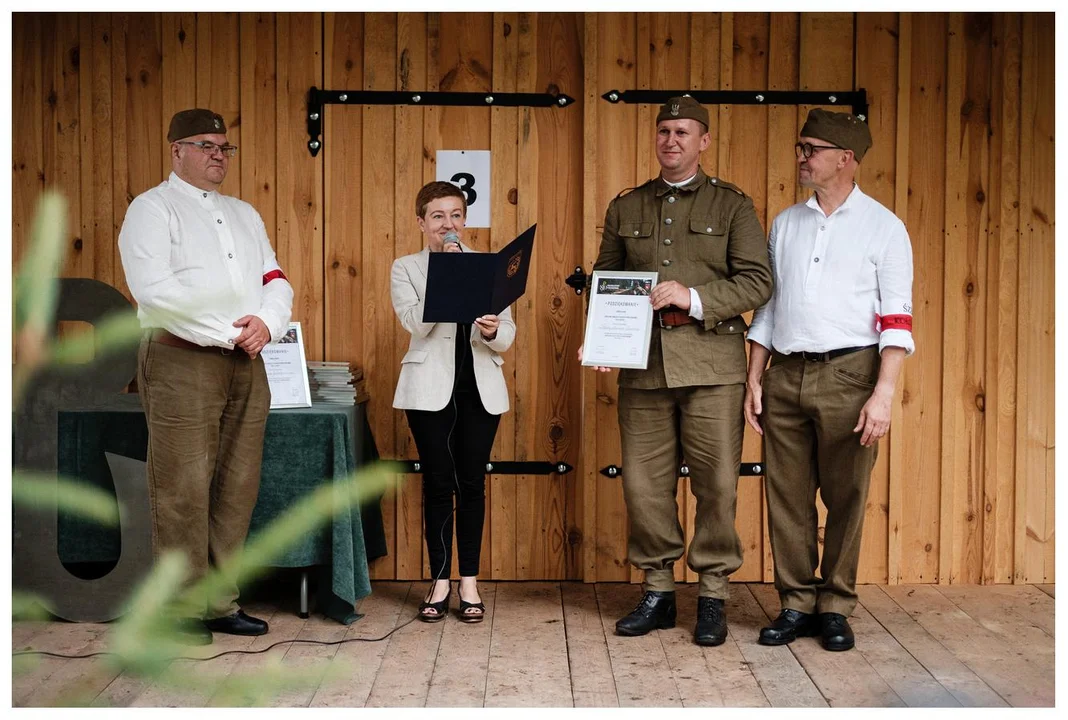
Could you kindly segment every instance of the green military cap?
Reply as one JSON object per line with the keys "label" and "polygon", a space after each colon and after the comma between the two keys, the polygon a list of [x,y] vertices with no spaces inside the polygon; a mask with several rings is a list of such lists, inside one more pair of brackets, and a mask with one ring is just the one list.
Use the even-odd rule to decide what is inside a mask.
{"label": "green military cap", "polygon": [[817,108],[811,110],[800,133],[801,137],[811,137],[826,141],[840,148],[852,150],[855,158],[859,163],[863,156],[872,145],[872,137],[867,123],[849,113],[829,111]]}
{"label": "green military cap", "polygon": [[664,120],[693,119],[703,124],[707,131],[709,124],[709,117],[707,109],[689,95],[684,95],[679,97],[673,97],[660,107],[656,120],[657,125]]}
{"label": "green military cap", "polygon": [[177,112],[171,120],[167,138],[170,143],[184,138],[202,134],[226,134],[226,128],[222,116],[207,109],[195,108]]}

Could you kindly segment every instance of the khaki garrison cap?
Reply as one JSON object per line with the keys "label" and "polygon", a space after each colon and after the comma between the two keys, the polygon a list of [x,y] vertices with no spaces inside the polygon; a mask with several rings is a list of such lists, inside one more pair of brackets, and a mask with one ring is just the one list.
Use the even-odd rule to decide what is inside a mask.
{"label": "khaki garrison cap", "polygon": [[849,113],[829,111],[817,108],[811,110],[800,133],[801,137],[811,137],[826,141],[840,148],[853,151],[855,159],[859,163],[866,152],[872,145],[872,138],[867,123]]}
{"label": "khaki garrison cap", "polygon": [[172,142],[200,134],[226,134],[226,128],[222,116],[207,109],[196,108],[177,112],[172,118],[167,136],[168,142]]}
{"label": "khaki garrison cap", "polygon": [[689,95],[673,97],[660,107],[656,120],[657,125],[664,120],[693,119],[703,124],[707,131],[709,124],[709,115],[707,109]]}

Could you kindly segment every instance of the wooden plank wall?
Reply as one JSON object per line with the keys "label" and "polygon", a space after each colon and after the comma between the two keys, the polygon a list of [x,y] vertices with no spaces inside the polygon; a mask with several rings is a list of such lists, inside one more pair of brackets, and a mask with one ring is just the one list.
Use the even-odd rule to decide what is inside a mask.
{"label": "wooden plank wall", "polygon": [[[608,89],[868,90],[874,145],[861,166],[859,184],[906,222],[913,243],[916,355],[907,361],[895,402],[893,429],[881,447],[867,507],[860,581],[898,583],[1054,583],[1054,315],[1053,24],[1051,15],[1011,13],[499,13],[20,13],[13,15],[13,259],[19,262],[36,198],[45,187],[61,187],[70,202],[70,250],[65,275],[98,278],[126,290],[115,241],[129,202],[169,172],[166,126],[173,111],[198,104],[222,112],[240,149],[223,189],[258,208],[296,291],[295,318],[304,324],[309,358],[353,361],[365,369],[371,391],[369,415],[382,457],[414,457],[405,417],[390,406],[407,338],[390,308],[388,278],[391,260],[422,246],[412,206],[417,188],[435,177],[436,150],[491,149],[493,229],[469,230],[469,243],[494,250],[536,221],[540,230],[527,294],[513,309],[520,334],[504,365],[514,408],[502,418],[493,458],[564,460],[577,468],[568,476],[490,476],[482,576],[500,579],[640,580],[626,562],[626,514],[618,481],[598,472],[619,459],[615,376],[581,372],[573,358],[581,341],[583,302],[562,282],[577,264],[589,269],[597,253],[604,210],[614,194],[655,174],[653,106],[611,105],[599,98]],[[752,198],[765,228],[783,208],[808,196],[797,184],[792,144],[809,107],[711,107],[711,143],[703,168],[741,186]],[[324,112],[324,150],[313,159],[305,148],[305,93],[310,85],[335,89],[565,92],[578,100],[570,109],[332,106]],[[426,577],[419,478],[406,476],[384,500],[389,555],[372,567],[375,578]],[[746,559],[735,580],[772,579],[761,478],[741,478],[737,519]],[[691,535],[695,505],[684,478],[679,488],[680,520]],[[760,459],[760,438],[747,431],[743,459]],[[677,579],[696,579],[680,562]]]}

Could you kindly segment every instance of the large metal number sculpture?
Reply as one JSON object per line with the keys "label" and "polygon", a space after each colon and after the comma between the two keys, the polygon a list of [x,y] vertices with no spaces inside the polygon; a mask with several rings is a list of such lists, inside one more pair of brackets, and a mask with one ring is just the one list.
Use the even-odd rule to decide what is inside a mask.
{"label": "large metal number sculpture", "polygon": [[[71,574],[59,560],[57,540],[58,515],[55,507],[31,510],[21,506],[14,506],[13,584],[40,597],[48,611],[69,621],[102,622],[118,618],[131,591],[152,565],[151,518],[144,462],[107,454],[120,511],[121,553],[118,563],[106,576],[96,579],[81,579]],[[38,471],[54,476],[57,470],[58,414],[60,408],[83,407],[106,399],[126,388],[136,372],[136,346],[97,354],[91,362],[71,369],[48,369],[38,376],[15,412],[13,467]],[[114,287],[94,279],[60,279],[56,320],[96,323],[110,313],[131,309],[128,300]]]}

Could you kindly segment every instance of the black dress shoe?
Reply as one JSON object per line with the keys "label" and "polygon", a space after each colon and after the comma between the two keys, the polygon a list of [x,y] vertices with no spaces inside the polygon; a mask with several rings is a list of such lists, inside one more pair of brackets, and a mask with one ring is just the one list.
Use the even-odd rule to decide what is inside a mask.
{"label": "black dress shoe", "polygon": [[820,631],[820,625],[817,615],[786,608],[781,611],[779,615],[771,625],[761,629],[758,642],[762,644],[775,646],[788,644],[794,641],[797,637],[818,635]]}
{"label": "black dress shoe", "polygon": [[616,622],[616,634],[627,636],[639,636],[647,633],[654,629],[674,628],[676,619],[676,604],[674,591],[668,592],[646,591],[638,605],[630,614]]}
{"label": "black dress shoe", "polygon": [[697,620],[694,632],[694,639],[696,644],[704,646],[719,646],[727,639],[727,621],[723,600],[718,598],[702,597],[698,596]]}
{"label": "black dress shoe", "polygon": [[256,636],[266,634],[269,628],[267,622],[248,615],[241,610],[231,615],[203,621],[205,626],[210,631],[243,636]]}
{"label": "black dress shoe", "polygon": [[853,648],[855,643],[853,632],[845,616],[837,613],[821,613],[819,617],[821,628],[822,644],[825,649],[831,651],[845,651]]}
{"label": "black dress shoe", "polygon": [[197,646],[211,645],[213,641],[213,637],[211,632],[200,619],[186,618],[179,618],[174,621],[173,629],[175,633],[175,639],[182,644]]}

